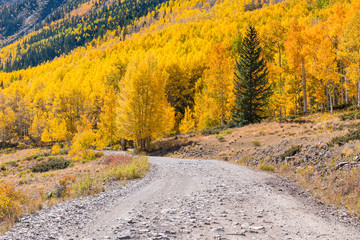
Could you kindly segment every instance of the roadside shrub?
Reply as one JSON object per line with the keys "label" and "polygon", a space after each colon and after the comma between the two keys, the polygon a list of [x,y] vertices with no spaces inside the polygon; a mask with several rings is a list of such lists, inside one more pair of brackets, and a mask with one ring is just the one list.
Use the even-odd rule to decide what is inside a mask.
{"label": "roadside shrub", "polygon": [[0,185],[0,221],[2,221],[6,219],[9,220],[13,220],[18,217],[21,212],[21,205],[25,203],[27,199],[25,195],[20,192],[15,190],[13,186],[2,183]]}
{"label": "roadside shrub", "polygon": [[48,195],[50,197],[54,197],[59,198],[67,196],[69,196],[70,192],[70,190],[69,186],[71,186],[71,184],[75,182],[76,178],[77,177],[69,176],[64,176],[59,182],[56,186],[56,190]]}
{"label": "roadside shrub", "polygon": [[258,170],[273,172],[275,171],[275,167],[267,164],[261,163],[263,164],[260,164],[258,168],[260,169]]}
{"label": "roadside shrub", "polygon": [[98,178],[88,175],[88,176],[82,178],[74,184],[73,183],[72,188],[76,196],[82,196],[93,195],[99,193],[104,190],[103,186],[100,183]]}
{"label": "roadside shrub", "polygon": [[117,166],[122,164],[126,164],[130,163],[135,159],[131,156],[127,155],[116,154],[118,155],[112,155],[106,156],[105,161],[104,159],[104,164],[112,167]]}
{"label": "roadside shrub", "polygon": [[67,168],[70,164],[71,162],[62,158],[49,158],[48,161],[45,161],[38,164],[32,167],[31,170],[33,172],[46,172],[50,170],[54,170],[63,169]]}
{"label": "roadside shrub", "polygon": [[296,145],[298,146],[294,146],[287,150],[282,154],[280,156],[282,160],[285,160],[286,157],[291,157],[295,155],[300,152],[300,151],[302,147],[302,145]]}
{"label": "roadside shrub", "polygon": [[138,157],[127,163],[118,165],[117,167],[112,168],[108,174],[109,176],[115,180],[125,180],[136,179],[141,177],[150,169],[150,165],[148,162],[148,158],[146,157]]}

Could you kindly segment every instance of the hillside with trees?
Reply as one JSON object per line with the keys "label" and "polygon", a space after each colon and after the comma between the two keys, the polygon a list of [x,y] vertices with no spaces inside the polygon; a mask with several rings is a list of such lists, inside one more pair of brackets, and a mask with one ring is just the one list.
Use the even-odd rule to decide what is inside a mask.
{"label": "hillside with trees", "polygon": [[[292,0],[276,3],[272,1],[255,5],[245,4],[243,0],[229,1],[178,0],[169,2],[142,17],[134,16],[135,21],[127,27],[127,35],[110,32],[103,33],[103,38],[98,38],[64,55],[35,67],[9,72],[0,72],[0,121],[2,142],[53,143],[66,141],[70,143],[74,137],[91,132],[94,140],[92,144],[101,148],[111,143],[118,144],[122,138],[142,142],[149,137],[153,139],[180,131],[184,132],[229,124],[232,108],[235,102],[234,82],[235,63],[238,59],[248,24],[254,25],[259,33],[259,40],[268,71],[268,78],[272,93],[262,117],[275,118],[321,111],[330,111],[351,105],[360,106],[359,69],[359,45],[358,41],[360,1],[320,1]],[[78,28],[71,28],[79,20],[69,21],[69,27],[75,34],[64,29],[65,35],[53,30],[59,26],[55,23],[53,27],[38,34],[55,34],[46,41],[38,39],[41,45],[53,49],[53,43],[68,36],[82,36],[75,41],[87,42],[83,29],[91,31],[96,28],[77,23]],[[120,19],[122,11],[111,13],[104,9],[103,14],[109,17],[100,21],[96,31],[105,32],[101,22],[111,25]],[[146,117],[140,117],[135,121],[136,112],[131,106],[144,102],[144,109],[154,106],[151,121]],[[19,42],[23,44],[38,38],[36,34],[31,34]],[[139,125],[148,127],[144,134],[134,134]],[[159,118],[168,123],[160,125],[152,123]],[[35,48],[34,55],[39,54],[43,48]],[[142,99],[145,95],[151,97],[155,91],[158,96]],[[75,48],[76,44],[69,41],[70,48]],[[126,9],[124,17],[132,14]],[[140,5],[129,5],[134,10]],[[145,87],[151,92],[142,92]],[[89,19],[94,15],[90,14],[85,19]],[[10,64],[17,63],[13,58]],[[112,13],[120,18],[114,19]],[[25,57],[17,59],[24,62]],[[2,52],[12,48],[8,46]],[[151,3],[144,1],[145,6]],[[133,120],[130,124],[127,119]]]}
{"label": "hillside with trees", "polygon": [[53,60],[55,58],[67,53],[76,48],[88,44],[94,40],[103,38],[106,33],[113,32],[114,35],[121,36],[123,40],[128,33],[127,26],[131,24],[141,17],[151,13],[155,20],[158,16],[156,9],[168,0],[136,1],[129,0],[125,1],[104,1],[82,0],[71,1],[57,0],[48,1],[44,3],[34,0],[32,1],[22,1],[9,5],[0,6],[0,16],[3,18],[0,21],[0,28],[2,31],[0,37],[4,39],[4,45],[11,43],[21,35],[28,33],[24,38],[2,50],[0,53],[0,70],[7,72],[23,69],[36,66],[44,62]]}

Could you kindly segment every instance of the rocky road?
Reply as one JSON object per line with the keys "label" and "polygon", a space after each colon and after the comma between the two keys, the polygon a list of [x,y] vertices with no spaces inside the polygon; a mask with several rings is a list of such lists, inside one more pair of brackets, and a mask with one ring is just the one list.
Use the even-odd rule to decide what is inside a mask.
{"label": "rocky road", "polygon": [[114,188],[94,197],[86,197],[63,203],[56,207],[45,209],[21,219],[2,239],[342,239],[360,239],[360,227],[359,222],[353,219],[346,213],[326,207],[310,197],[305,192],[288,181],[269,174],[253,170],[226,162],[211,160],[189,160],[154,157],[148,158],[153,167],[151,172],[141,180]]}

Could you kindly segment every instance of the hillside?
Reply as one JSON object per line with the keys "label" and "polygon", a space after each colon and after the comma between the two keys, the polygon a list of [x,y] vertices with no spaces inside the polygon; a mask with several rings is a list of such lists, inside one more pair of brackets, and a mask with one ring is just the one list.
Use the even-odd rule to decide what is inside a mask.
{"label": "hillside", "polygon": [[[119,82],[127,75],[131,82],[135,73],[129,67],[140,63],[137,59],[151,58],[156,70],[152,76],[161,78],[158,101],[167,101],[155,106],[163,106],[157,110],[162,119],[174,119],[173,131],[199,129],[220,125],[220,114],[227,124],[230,120],[230,110],[234,100],[232,94],[234,65],[247,25],[252,22],[256,24],[263,47],[269,73],[269,80],[274,91],[265,114],[268,117],[282,117],[288,115],[298,115],[304,112],[329,111],[358,103],[357,90],[357,43],[352,41],[356,28],[358,1],[349,2],[323,3],[300,0],[288,1],[268,6],[249,12],[243,1],[189,1],[181,0],[162,5],[158,10],[136,20],[128,29],[126,39],[111,32],[106,34],[103,39],[92,40],[86,47],[81,47],[52,61],[33,68],[0,74],[2,89],[0,95],[3,100],[0,108],[3,116],[0,120],[5,131],[1,133],[4,143],[12,140],[35,144],[70,140],[84,129],[91,128],[101,136],[97,146],[106,146],[111,140],[118,142],[121,137],[133,139],[138,137],[121,135],[121,124],[105,123],[105,119],[113,121],[122,109],[117,106],[117,102]],[[216,59],[224,59],[227,65],[222,74],[224,86],[212,81],[218,63]],[[164,124],[162,129],[157,129],[149,138],[155,138],[171,132],[171,126]],[[107,134],[106,126],[115,126],[119,135]],[[217,91],[224,91],[224,104],[219,102]],[[116,101],[113,110],[106,108],[106,101]],[[2,49],[5,55],[13,52],[12,48],[15,44]],[[110,92],[111,85],[114,89],[113,95],[104,94]],[[35,54],[43,52],[38,49]],[[69,44],[72,49],[76,45]]]}
{"label": "hillside", "polygon": [[101,1],[85,0],[67,1],[61,0],[39,1],[34,0],[32,1],[17,1],[2,5],[0,8],[0,14],[3,18],[0,22],[0,30],[3,28],[1,38],[3,48],[0,52],[0,70],[7,72],[33,67],[67,53],[78,47],[84,46],[97,39],[102,39],[107,33],[111,32],[124,38],[127,34],[126,27],[141,17],[151,13],[156,17],[155,10],[167,1],[163,0],[141,1]]}

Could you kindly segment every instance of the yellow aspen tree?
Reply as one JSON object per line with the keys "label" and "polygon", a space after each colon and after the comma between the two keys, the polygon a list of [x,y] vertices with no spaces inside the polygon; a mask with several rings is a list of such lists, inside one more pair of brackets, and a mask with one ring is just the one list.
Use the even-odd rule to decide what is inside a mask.
{"label": "yellow aspen tree", "polygon": [[180,124],[179,129],[181,133],[187,133],[195,129],[195,121],[193,112],[188,106],[185,110],[184,118],[182,119]]}
{"label": "yellow aspen tree", "polygon": [[302,83],[303,107],[303,113],[307,114],[308,108],[307,92],[306,71],[306,58],[308,55],[307,39],[306,34],[305,27],[300,24],[296,18],[291,22],[291,23],[287,41],[285,43],[286,51],[288,56],[289,64],[296,74],[301,75]]}
{"label": "yellow aspen tree", "polygon": [[16,135],[15,132],[16,128],[15,124],[16,120],[15,113],[12,109],[8,107],[4,111],[0,111],[0,137],[1,137],[3,142],[8,141],[9,141]]}
{"label": "yellow aspen tree", "polygon": [[[156,58],[152,53],[135,57],[129,64],[125,76],[120,84],[120,97],[118,111],[118,120],[120,132],[123,137],[129,140],[134,140],[137,147],[143,150],[149,150],[151,139],[155,139],[161,137],[167,131],[172,129],[174,122],[174,110],[172,110],[167,102],[165,92],[165,85],[162,74],[159,70]],[[165,116],[166,113],[171,116]]]}
{"label": "yellow aspen tree", "polygon": [[[203,96],[202,100],[204,101],[203,106],[205,111],[202,113],[198,112],[197,114],[200,118],[200,125],[209,125],[207,124],[201,123],[203,121],[210,122],[214,122],[216,126],[217,123],[222,126],[227,122],[230,116],[229,100],[233,86],[232,77],[233,69],[233,65],[232,61],[227,55],[225,47],[219,43],[214,45],[214,46],[208,57],[208,68],[205,72],[204,85],[202,91]],[[207,117],[199,116],[201,114],[205,114]]]}
{"label": "yellow aspen tree", "polygon": [[347,71],[347,73],[350,79],[357,88],[356,98],[358,107],[360,107],[360,41],[359,43],[360,35],[359,27],[360,25],[360,12],[355,12],[348,22],[344,30],[343,35],[342,51],[345,58],[349,61],[349,65]]}
{"label": "yellow aspen tree", "polygon": [[118,100],[116,91],[113,85],[110,85],[108,89],[105,94],[104,100],[104,104],[101,110],[102,111],[100,115],[100,121],[98,125],[98,129],[99,141],[100,142],[102,143],[103,147],[110,145],[111,148],[112,146],[117,133],[116,118],[116,111]]}

